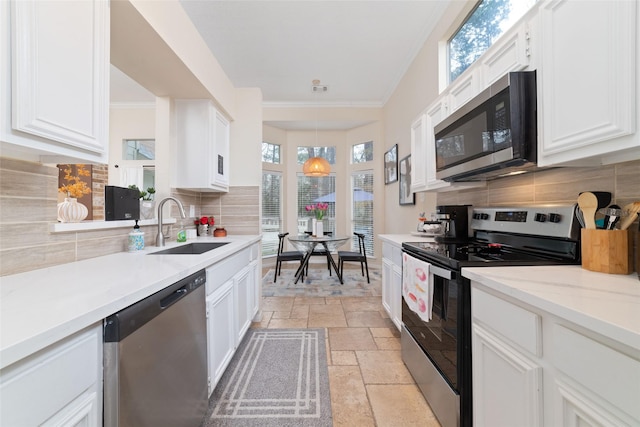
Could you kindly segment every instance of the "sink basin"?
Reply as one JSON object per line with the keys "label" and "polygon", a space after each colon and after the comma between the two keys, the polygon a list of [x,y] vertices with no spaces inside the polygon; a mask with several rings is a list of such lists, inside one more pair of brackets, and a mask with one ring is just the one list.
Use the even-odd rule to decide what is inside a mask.
{"label": "sink basin", "polygon": [[156,255],[179,254],[201,254],[228,244],[229,242],[202,242],[198,243],[191,243],[174,247],[167,249],[155,252],[150,253],[147,255]]}

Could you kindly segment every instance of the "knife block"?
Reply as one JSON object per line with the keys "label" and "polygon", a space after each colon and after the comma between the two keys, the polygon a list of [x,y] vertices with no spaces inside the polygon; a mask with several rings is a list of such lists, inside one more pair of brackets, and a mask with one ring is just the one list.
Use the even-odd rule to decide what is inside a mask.
{"label": "knife block", "polygon": [[586,229],[582,228],[581,234],[582,268],[592,271],[613,274],[629,274],[634,271],[633,258],[633,248],[631,235],[629,230],[616,230]]}

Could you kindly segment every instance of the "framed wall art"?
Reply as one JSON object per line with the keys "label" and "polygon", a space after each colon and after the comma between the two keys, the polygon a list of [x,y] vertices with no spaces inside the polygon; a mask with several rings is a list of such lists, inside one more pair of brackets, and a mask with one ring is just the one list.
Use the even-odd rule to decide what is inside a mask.
{"label": "framed wall art", "polygon": [[415,194],[411,190],[411,155],[409,155],[400,160],[399,165],[399,205],[415,205]]}
{"label": "framed wall art", "polygon": [[396,143],[392,148],[387,151],[384,156],[384,168],[385,184],[389,184],[398,180],[398,158],[397,154],[398,146]]}

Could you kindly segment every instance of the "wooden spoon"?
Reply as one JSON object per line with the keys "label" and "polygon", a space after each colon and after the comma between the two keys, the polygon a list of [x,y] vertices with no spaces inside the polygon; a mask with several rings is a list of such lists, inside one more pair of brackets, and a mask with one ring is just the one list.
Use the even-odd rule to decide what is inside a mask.
{"label": "wooden spoon", "polygon": [[595,220],[595,214],[598,207],[598,199],[593,193],[589,192],[582,192],[578,197],[577,201],[580,208],[583,214],[585,223],[587,229],[596,229]]}
{"label": "wooden spoon", "polygon": [[627,205],[623,208],[627,215],[620,223],[620,229],[625,230],[631,225],[636,218],[640,210],[640,202],[634,202]]}

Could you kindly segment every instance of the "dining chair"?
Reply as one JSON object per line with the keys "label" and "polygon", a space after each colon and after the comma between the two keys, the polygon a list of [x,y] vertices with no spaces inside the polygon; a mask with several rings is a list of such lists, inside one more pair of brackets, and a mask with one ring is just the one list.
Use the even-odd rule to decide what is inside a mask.
{"label": "dining chair", "polygon": [[[277,278],[281,273],[282,263],[292,261],[299,261],[302,266],[304,258],[304,253],[297,251],[284,251],[284,238],[290,233],[278,233],[279,242],[274,276],[274,283],[276,282]],[[303,274],[302,278],[304,279],[304,270],[302,274]]]}
{"label": "dining chair", "polygon": [[339,262],[338,262],[340,274],[343,277],[344,262],[359,262],[361,265],[362,275],[365,276],[365,267],[366,269],[367,283],[371,283],[370,282],[367,259],[366,255],[365,242],[364,244],[365,235],[360,233],[354,232],[354,233],[358,238],[359,252],[349,251],[338,251]]}
{"label": "dining chair", "polygon": [[[330,276],[332,275],[331,271],[330,260],[329,258],[330,254],[329,252],[325,250],[324,246],[320,245],[317,245],[314,249],[311,254],[311,256],[321,256],[326,257],[327,261],[327,267],[329,271]],[[322,233],[326,236],[331,236],[334,234],[330,231],[325,231]],[[313,234],[309,231],[305,231],[305,234],[309,235]],[[308,273],[309,263],[308,265],[307,263],[307,275]]]}

